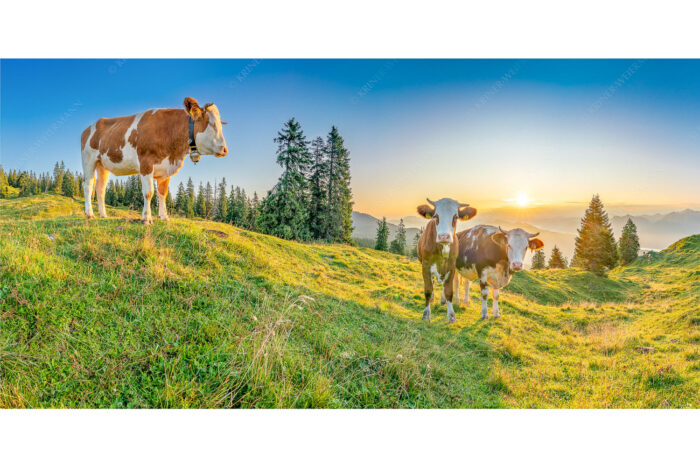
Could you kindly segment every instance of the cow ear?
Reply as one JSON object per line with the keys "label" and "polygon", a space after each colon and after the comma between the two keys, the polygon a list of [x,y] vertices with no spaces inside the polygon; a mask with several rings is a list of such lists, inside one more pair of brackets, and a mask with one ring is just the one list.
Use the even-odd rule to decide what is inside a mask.
{"label": "cow ear", "polygon": [[477,210],[475,208],[469,207],[463,207],[459,209],[458,214],[460,219],[464,221],[468,220],[472,218],[477,214]]}
{"label": "cow ear", "polygon": [[184,106],[187,112],[191,117],[191,118],[195,120],[202,116],[203,111],[195,99],[190,97],[186,97],[184,101]]}
{"label": "cow ear", "polygon": [[221,124],[225,125],[228,124],[227,122],[223,121],[221,121]]}
{"label": "cow ear", "polygon": [[529,240],[529,245],[528,245],[531,250],[537,250],[542,249],[544,245],[543,241],[537,238],[535,238]]}
{"label": "cow ear", "polygon": [[497,232],[491,235],[492,242],[493,241],[497,244],[503,246],[507,245],[507,235],[502,232]]}
{"label": "cow ear", "polygon": [[419,215],[427,219],[431,219],[434,215],[434,208],[424,204],[417,207],[417,211]]}

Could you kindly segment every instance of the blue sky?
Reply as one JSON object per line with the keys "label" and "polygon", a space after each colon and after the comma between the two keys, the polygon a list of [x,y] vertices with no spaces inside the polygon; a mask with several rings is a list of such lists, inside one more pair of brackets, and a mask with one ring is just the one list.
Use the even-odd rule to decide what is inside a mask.
{"label": "blue sky", "polygon": [[608,204],[696,207],[700,200],[700,61],[646,60],[128,60],[1,60],[0,162],[4,167],[48,171],[56,160],[64,160],[69,168],[80,170],[80,131],[101,117],[127,116],[149,108],[180,107],[185,96],[216,103],[228,125],[224,127],[230,155],[223,159],[205,158],[195,167],[188,161],[173,181],[226,179],[231,183],[262,194],[276,182],[281,170],[275,163],[274,135],[292,115],[300,121],[307,137],[325,136],[333,124],[339,128],[351,153],[353,185],[357,210],[394,216],[410,213],[421,199],[449,196],[486,207],[507,205],[524,192],[532,203],[551,205],[587,202],[596,191]]}

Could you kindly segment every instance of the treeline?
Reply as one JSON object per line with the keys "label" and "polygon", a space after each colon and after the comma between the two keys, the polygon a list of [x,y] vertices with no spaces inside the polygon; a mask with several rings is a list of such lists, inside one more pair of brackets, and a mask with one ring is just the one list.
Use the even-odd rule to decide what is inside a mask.
{"label": "treeline", "polygon": [[411,256],[417,256],[416,251],[415,252],[418,239],[422,230],[415,237],[413,247],[409,249],[407,245],[406,230],[403,219],[400,220],[395,238],[390,242],[388,241],[389,235],[389,229],[386,217],[383,217],[381,221],[378,221],[375,243],[374,244],[374,249],[382,251],[386,251],[400,255]]}
{"label": "treeline", "polygon": [[30,196],[42,193],[55,193],[73,197],[80,192],[84,179],[81,174],[74,174],[67,170],[63,161],[56,163],[54,168],[53,173],[47,172],[38,174],[32,171],[28,171],[10,170],[6,173],[0,165],[0,198],[9,198],[11,192],[10,187],[15,188],[18,196]]}
{"label": "treeline", "polygon": [[351,217],[353,203],[350,182],[349,151],[345,148],[343,139],[334,125],[325,139],[318,137],[310,143],[304,135],[300,124],[293,118],[286,122],[274,140],[277,144],[277,162],[284,170],[277,183],[260,204],[257,220],[258,229],[262,232],[282,238],[303,241],[319,241],[352,243],[351,235],[353,228]]}
{"label": "treeline", "polygon": [[564,269],[568,268],[568,261],[563,255],[560,249],[555,245],[552,250],[549,261],[547,262],[545,254],[542,249],[536,251],[533,255],[531,269]]}

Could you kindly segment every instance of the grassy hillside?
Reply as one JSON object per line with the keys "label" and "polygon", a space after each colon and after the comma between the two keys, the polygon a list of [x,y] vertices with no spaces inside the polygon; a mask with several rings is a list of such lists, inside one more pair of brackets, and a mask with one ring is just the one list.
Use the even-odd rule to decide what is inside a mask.
{"label": "grassy hillside", "polygon": [[447,326],[444,307],[436,305],[430,325],[421,321],[422,287],[417,263],[391,254],[346,246],[302,245],[212,222],[178,219],[146,227],[135,221],[136,212],[109,209],[110,219],[83,220],[80,202],[57,196],[0,200],[0,407],[700,407],[700,235],[686,238],[653,258],[613,271],[608,279],[575,270],[520,272],[502,294],[500,320],[480,321],[477,286],[472,291],[473,305],[457,307],[457,324]]}

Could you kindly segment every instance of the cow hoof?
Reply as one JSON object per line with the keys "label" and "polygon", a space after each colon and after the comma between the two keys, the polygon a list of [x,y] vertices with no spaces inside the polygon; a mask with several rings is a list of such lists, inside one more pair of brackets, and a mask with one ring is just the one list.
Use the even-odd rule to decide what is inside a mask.
{"label": "cow hoof", "polygon": [[493,313],[493,318],[500,318],[501,315],[499,313],[495,313],[494,315]]}
{"label": "cow hoof", "polygon": [[425,310],[423,313],[422,319],[425,321],[430,322],[431,319],[431,315],[430,310]]}
{"label": "cow hoof", "polygon": [[107,214],[100,214],[99,217],[102,218],[106,218],[108,217]]}
{"label": "cow hoof", "polygon": [[142,219],[143,224],[146,225],[152,225],[153,223],[153,219]]}
{"label": "cow hoof", "polygon": [[481,317],[481,319],[486,320],[490,319],[488,318],[490,317],[486,314],[487,315],[482,314]]}
{"label": "cow hoof", "polygon": [[451,324],[456,322],[456,317],[453,313],[453,315],[448,315],[448,323],[450,323]]}
{"label": "cow hoof", "polygon": [[96,217],[92,214],[86,214],[86,219],[93,219]]}

